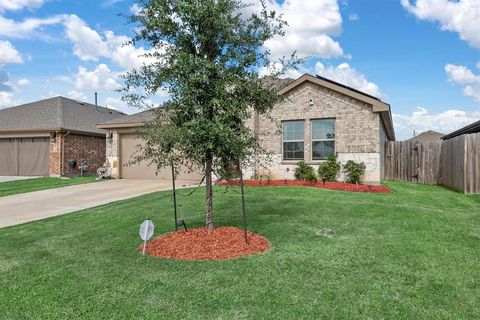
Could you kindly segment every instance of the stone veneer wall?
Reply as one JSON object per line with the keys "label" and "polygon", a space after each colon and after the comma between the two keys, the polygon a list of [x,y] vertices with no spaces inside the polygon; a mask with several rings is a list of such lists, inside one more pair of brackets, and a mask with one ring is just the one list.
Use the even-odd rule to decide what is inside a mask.
{"label": "stone veneer wall", "polygon": [[106,148],[106,157],[111,169],[112,173],[112,178],[119,178],[119,140],[120,136],[117,130],[113,129],[107,131],[107,138],[110,134],[112,135],[112,139],[107,139]]}
{"label": "stone veneer wall", "polygon": [[[311,138],[311,120],[326,118],[336,118],[336,135],[335,146],[340,162],[344,163],[349,160],[360,161],[364,162],[367,166],[364,183],[379,183],[382,177],[381,168],[381,155],[380,140],[381,122],[379,114],[372,111],[372,106],[360,101],[310,82],[306,82],[286,94],[284,101],[275,106],[269,114],[252,117],[248,123],[251,128],[257,128],[261,145],[271,153],[270,157],[271,161],[266,169],[257,165],[246,170],[246,178],[257,175],[268,176],[272,179],[292,179],[296,161],[282,161],[282,121],[295,120],[305,120],[304,144],[305,148],[305,161],[317,169],[320,161],[312,161]],[[264,163],[265,155],[261,155],[256,158]],[[338,180],[342,181],[345,178],[341,174]]]}

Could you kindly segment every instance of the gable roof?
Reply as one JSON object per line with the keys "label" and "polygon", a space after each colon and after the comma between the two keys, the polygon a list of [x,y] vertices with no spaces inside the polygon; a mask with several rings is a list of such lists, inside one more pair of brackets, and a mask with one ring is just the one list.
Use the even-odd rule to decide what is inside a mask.
{"label": "gable roof", "polygon": [[421,134],[417,135],[416,136],[409,139],[406,141],[420,141],[424,142],[437,141],[441,141],[442,136],[444,136],[444,134],[431,130],[423,132]]}
{"label": "gable roof", "polygon": [[[287,93],[306,81],[311,82],[364,102],[372,106],[372,111],[380,114],[380,118],[382,122],[389,140],[394,141],[395,135],[390,105],[373,96],[334,81],[318,76],[314,76],[306,74],[295,80],[289,78],[285,79],[281,79],[272,77],[265,77],[261,79],[264,84],[278,90],[278,94],[282,95]],[[148,110],[135,114],[126,116],[99,124],[98,127],[104,129],[125,127],[136,127],[141,126],[148,121],[153,120],[153,111]]]}
{"label": "gable roof", "polygon": [[480,120],[469,125],[457,130],[442,137],[443,140],[447,140],[461,135],[466,134],[476,133],[480,132]]}
{"label": "gable roof", "polygon": [[304,75],[295,80],[278,91],[279,95],[284,95],[298,86],[306,82],[310,82],[340,93],[368,104],[372,106],[372,111],[380,114],[380,117],[385,128],[386,133],[390,141],[395,141],[395,135],[390,105],[373,96],[358,90],[332,80],[319,76],[313,76],[309,74],[304,74]]}
{"label": "gable roof", "polygon": [[139,127],[145,124],[145,122],[154,120],[154,110],[147,110],[135,114],[129,115],[125,115],[115,119],[98,124],[98,127],[104,129],[114,128],[129,127]]}
{"label": "gable roof", "polygon": [[39,131],[71,131],[79,133],[94,134],[103,134],[106,132],[96,127],[97,123],[117,118],[125,114],[115,110],[93,105],[88,103],[80,102],[60,96],[0,110],[0,132],[13,132],[26,131],[30,132]]}

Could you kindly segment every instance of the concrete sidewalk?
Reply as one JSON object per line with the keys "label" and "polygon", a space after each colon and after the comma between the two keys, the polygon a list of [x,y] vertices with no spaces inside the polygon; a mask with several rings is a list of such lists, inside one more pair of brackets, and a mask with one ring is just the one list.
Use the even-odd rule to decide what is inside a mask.
{"label": "concrete sidewalk", "polygon": [[[52,189],[8,196],[0,197],[0,228],[73,212],[84,209],[93,207],[158,191],[167,190],[171,189],[171,181],[161,180],[137,180],[129,179],[127,180],[111,180]],[[178,186],[186,186],[195,185],[199,182],[191,181],[177,181]]]}
{"label": "concrete sidewalk", "polygon": [[0,176],[0,183],[3,182],[13,181],[24,180],[37,178],[41,178],[37,176]]}

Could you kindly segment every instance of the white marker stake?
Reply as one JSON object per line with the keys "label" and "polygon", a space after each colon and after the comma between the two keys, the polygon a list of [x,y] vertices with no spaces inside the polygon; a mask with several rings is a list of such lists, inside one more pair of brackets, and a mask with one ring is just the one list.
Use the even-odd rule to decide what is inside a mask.
{"label": "white marker stake", "polygon": [[147,240],[149,240],[152,236],[154,232],[154,225],[152,221],[150,220],[146,220],[141,224],[139,234],[141,238],[144,242],[143,251],[143,255],[145,255],[146,245]]}

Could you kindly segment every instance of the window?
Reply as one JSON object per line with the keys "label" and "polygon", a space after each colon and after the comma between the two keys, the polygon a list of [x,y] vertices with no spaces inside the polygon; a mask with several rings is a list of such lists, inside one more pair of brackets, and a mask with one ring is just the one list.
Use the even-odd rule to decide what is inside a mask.
{"label": "window", "polygon": [[300,121],[291,121],[283,122],[283,126],[282,130],[283,134],[283,160],[304,160],[304,120]]}
{"label": "window", "polygon": [[322,160],[327,159],[329,155],[335,154],[335,119],[322,119],[320,120],[314,120],[311,122],[312,128],[312,160]]}

